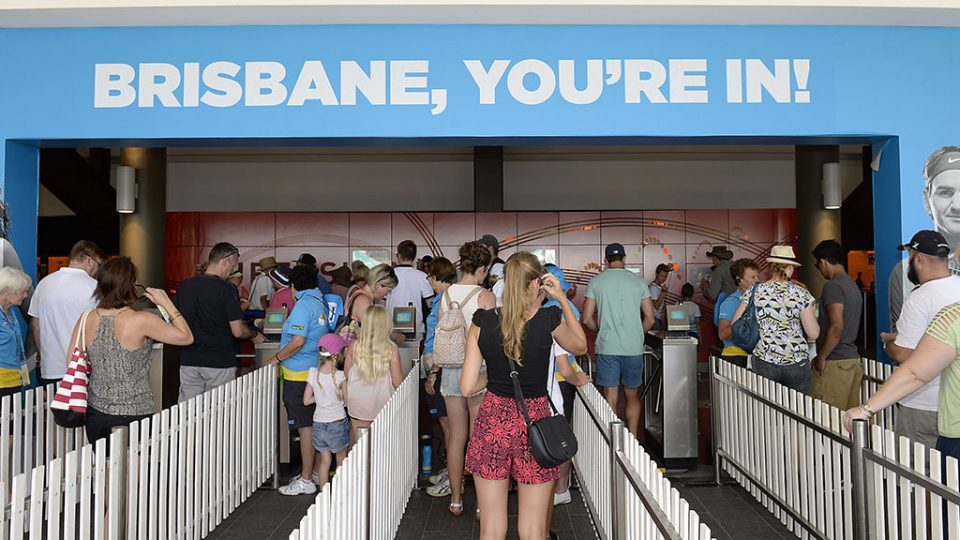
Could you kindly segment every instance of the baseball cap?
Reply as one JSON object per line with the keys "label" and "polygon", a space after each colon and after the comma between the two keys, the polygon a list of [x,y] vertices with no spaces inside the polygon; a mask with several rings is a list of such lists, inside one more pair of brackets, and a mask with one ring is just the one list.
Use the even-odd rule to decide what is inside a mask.
{"label": "baseball cap", "polygon": [[609,259],[610,258],[618,256],[622,257],[625,256],[625,250],[622,244],[618,243],[612,243],[607,245],[605,249],[605,258]]}
{"label": "baseball cap", "polygon": [[936,231],[930,230],[921,230],[914,235],[909,243],[898,246],[898,250],[912,249],[912,250],[929,255],[945,257],[949,254],[950,247],[943,235]]}
{"label": "baseball cap", "polygon": [[318,346],[324,349],[332,355],[340,353],[348,344],[347,341],[336,333],[332,332],[324,335],[320,338]]}
{"label": "baseball cap", "polygon": [[496,251],[499,251],[499,242],[495,236],[489,234],[485,234],[476,241],[483,245],[491,247]]}
{"label": "baseball cap", "polygon": [[545,267],[546,271],[553,275],[560,283],[562,290],[566,291],[570,290],[572,286],[565,278],[563,270],[554,264],[546,264]]}
{"label": "baseball cap", "polygon": [[302,253],[297,260],[293,261],[296,264],[300,264],[310,266],[315,266],[317,262],[316,258],[312,255],[308,253]]}

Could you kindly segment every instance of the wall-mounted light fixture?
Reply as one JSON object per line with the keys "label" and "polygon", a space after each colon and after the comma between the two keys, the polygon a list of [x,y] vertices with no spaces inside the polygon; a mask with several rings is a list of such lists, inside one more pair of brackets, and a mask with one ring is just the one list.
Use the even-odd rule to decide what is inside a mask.
{"label": "wall-mounted light fixture", "polygon": [[842,187],[840,166],[840,162],[827,162],[822,165],[822,186],[823,208],[832,210],[841,208],[842,202]]}
{"label": "wall-mounted light fixture", "polygon": [[118,166],[116,169],[116,209],[118,213],[134,213],[137,195],[136,171],[133,167],[125,166]]}

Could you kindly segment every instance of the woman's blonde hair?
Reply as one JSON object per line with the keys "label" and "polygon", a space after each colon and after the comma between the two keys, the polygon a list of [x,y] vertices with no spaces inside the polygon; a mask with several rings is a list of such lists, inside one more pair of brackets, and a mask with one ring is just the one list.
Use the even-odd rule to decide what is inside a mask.
{"label": "woman's blonde hair", "polygon": [[371,383],[384,376],[390,370],[390,359],[394,352],[394,346],[390,338],[392,329],[391,321],[384,306],[372,305],[366,310],[353,353],[353,359],[360,378],[364,382]]}
{"label": "woman's blonde hair", "polygon": [[30,289],[32,282],[31,278],[21,270],[11,267],[4,267],[0,269],[0,293],[13,292],[18,293]]}
{"label": "woman's blonde hair", "polygon": [[769,268],[772,275],[777,278],[785,281],[790,279],[789,269],[794,267],[790,265],[779,263],[769,263]]}
{"label": "woman's blonde hair", "polygon": [[523,343],[530,301],[528,291],[529,284],[546,273],[539,260],[529,252],[517,252],[507,260],[504,270],[504,277],[505,281],[501,322],[504,353],[518,364],[522,366]]}
{"label": "woman's blonde hair", "polygon": [[[319,370],[325,363],[334,362],[334,372],[343,365],[344,351],[342,350],[336,354],[332,354],[331,356],[326,356],[322,354],[319,355],[318,366],[318,377],[317,386],[321,392],[325,391],[322,384],[319,381]],[[334,387],[335,394],[338,400],[342,402],[343,398],[340,386],[335,384]]]}
{"label": "woman's blonde hair", "polygon": [[377,285],[381,285],[392,289],[398,285],[398,279],[392,267],[386,264],[380,264],[369,270],[367,281],[364,287],[371,295],[375,295]]}

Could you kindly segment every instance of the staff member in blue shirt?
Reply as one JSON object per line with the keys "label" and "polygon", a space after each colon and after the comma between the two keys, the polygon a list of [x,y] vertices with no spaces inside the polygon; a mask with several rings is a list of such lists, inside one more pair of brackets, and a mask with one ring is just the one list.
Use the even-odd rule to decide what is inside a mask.
{"label": "staff member in blue shirt", "polygon": [[15,312],[28,295],[32,282],[29,276],[20,270],[10,267],[0,268],[0,319],[0,397],[18,393],[23,387],[29,385],[29,371],[26,364],[24,345],[25,328]]}
{"label": "staff member in blue shirt", "polygon": [[313,444],[312,429],[315,404],[304,405],[303,398],[310,368],[317,367],[320,338],[330,330],[327,321],[327,305],[318,286],[318,272],[316,267],[301,265],[290,270],[290,283],[296,302],[282,328],[280,350],[265,363],[271,365],[280,363],[283,376],[283,399],[290,425],[297,429],[300,437],[301,473],[279,491],[283,495],[314,494],[320,479],[313,477],[315,450]]}

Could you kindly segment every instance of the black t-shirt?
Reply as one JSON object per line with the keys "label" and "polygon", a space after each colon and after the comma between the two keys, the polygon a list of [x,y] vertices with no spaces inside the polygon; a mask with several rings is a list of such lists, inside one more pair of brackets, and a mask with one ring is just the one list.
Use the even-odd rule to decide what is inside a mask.
{"label": "black t-shirt", "polygon": [[[517,366],[518,376],[524,398],[533,398],[547,396],[547,377],[553,345],[552,331],[560,324],[562,312],[558,306],[540,309],[527,323],[523,341],[522,364]],[[500,328],[500,317],[496,310],[488,310],[478,309],[473,316],[473,323],[481,329],[478,342],[481,353],[486,362],[488,378],[487,390],[502,397],[514,397],[513,383],[511,378],[509,362],[503,350],[503,340]]]}
{"label": "black t-shirt", "polygon": [[241,320],[243,316],[237,289],[230,283],[218,277],[205,274],[190,278],[180,283],[174,302],[176,306],[191,328],[194,338],[194,343],[182,349],[180,362],[182,366],[217,368],[231,368],[237,365],[235,342],[229,323],[236,320]]}

